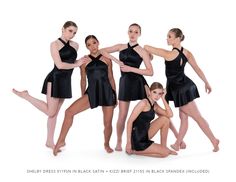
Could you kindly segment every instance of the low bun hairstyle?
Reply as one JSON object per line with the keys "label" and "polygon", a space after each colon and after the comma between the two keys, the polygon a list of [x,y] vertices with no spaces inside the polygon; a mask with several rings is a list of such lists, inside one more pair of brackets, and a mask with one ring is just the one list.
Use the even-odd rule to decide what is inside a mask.
{"label": "low bun hairstyle", "polygon": [[176,38],[180,38],[181,41],[183,41],[185,37],[183,34],[182,30],[178,28],[173,28],[169,31],[174,33]]}

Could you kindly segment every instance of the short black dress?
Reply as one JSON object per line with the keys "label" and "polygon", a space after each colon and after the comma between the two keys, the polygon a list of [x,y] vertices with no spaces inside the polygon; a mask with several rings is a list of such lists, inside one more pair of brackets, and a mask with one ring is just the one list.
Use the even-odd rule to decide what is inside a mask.
{"label": "short black dress", "polygon": [[147,99],[151,107],[149,111],[144,112],[144,111],[139,114],[139,115],[133,123],[131,137],[132,150],[140,151],[144,150],[150,146],[150,145],[154,142],[150,140],[148,136],[148,131],[150,127],[150,123],[155,117],[154,104],[153,106],[147,97]]}
{"label": "short black dress", "polygon": [[[147,97],[145,89],[145,85],[149,86],[148,85],[144,77],[141,75],[131,72],[122,72],[121,70],[121,75],[119,83],[119,94],[118,99],[122,101],[128,101],[139,100],[143,99]],[[119,57],[120,61],[121,61],[126,65],[137,68],[139,68],[143,60],[137,52],[133,49],[135,47],[139,45],[137,44],[131,47],[128,42],[128,48],[121,51],[120,50]]]}
{"label": "short black dress", "polygon": [[112,89],[108,76],[108,68],[107,64],[100,60],[98,59],[100,59],[102,55],[100,55],[96,58],[90,55],[89,56],[92,60],[85,68],[88,80],[88,87],[85,92],[85,94],[88,94],[89,102],[92,109],[97,107],[98,106],[112,106],[116,105],[116,94],[114,90]]}
{"label": "short black dress", "polygon": [[[43,86],[42,91],[43,94],[47,94],[47,83],[50,82],[51,82],[52,85],[51,90],[51,97],[60,98],[71,98],[72,96],[71,81],[71,77],[73,70],[74,69],[58,69],[55,64],[53,70],[49,73],[45,79]],[[74,63],[77,57],[77,52],[71,45],[70,47],[69,40],[67,43],[60,38],[57,38],[65,45],[59,51],[60,59],[61,57],[62,62],[71,63],[71,64]]]}
{"label": "short black dress", "polygon": [[172,48],[178,50],[179,54],[174,60],[170,61],[165,61],[166,71],[167,83],[166,87],[167,91],[166,98],[167,101],[174,101],[175,108],[176,107],[180,107],[187,104],[188,103],[199,97],[199,93],[197,87],[193,81],[187,77],[184,73],[184,68],[188,60],[184,54],[183,51],[183,46],[180,50],[176,48]]}

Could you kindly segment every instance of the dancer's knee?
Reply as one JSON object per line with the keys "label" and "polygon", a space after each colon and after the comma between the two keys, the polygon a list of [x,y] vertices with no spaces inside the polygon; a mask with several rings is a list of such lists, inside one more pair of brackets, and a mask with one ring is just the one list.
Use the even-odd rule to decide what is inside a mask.
{"label": "dancer's knee", "polygon": [[56,110],[49,110],[47,114],[49,118],[50,116],[52,118],[53,117],[57,114]]}
{"label": "dancer's knee", "polygon": [[69,109],[71,108],[69,108],[65,110],[65,116],[66,118],[70,118],[74,116],[74,113]]}
{"label": "dancer's knee", "polygon": [[169,127],[170,123],[170,118],[169,118],[165,116],[161,116],[161,119],[164,125]]}

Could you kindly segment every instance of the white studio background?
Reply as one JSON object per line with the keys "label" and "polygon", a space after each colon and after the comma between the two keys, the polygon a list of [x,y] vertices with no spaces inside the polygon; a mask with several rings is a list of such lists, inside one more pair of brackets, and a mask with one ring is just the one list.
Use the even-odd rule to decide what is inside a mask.
{"label": "white studio background", "polygon": [[[11,181],[21,179],[25,181],[56,179],[58,181],[71,181],[79,179],[87,179],[108,181],[113,180],[155,180],[164,179],[165,181],[176,180],[188,181],[190,179],[203,180],[225,179],[235,175],[233,169],[229,167],[230,163],[236,162],[234,154],[235,148],[234,141],[236,128],[234,111],[235,97],[235,61],[235,35],[236,29],[234,24],[236,15],[232,0],[213,0],[206,1],[168,0],[164,1],[156,0],[122,0],[116,1],[98,0],[37,1],[23,0],[9,0],[0,2],[1,41],[0,46],[1,74],[0,78],[1,88],[1,123],[0,136],[1,140],[0,161],[0,174],[1,181]],[[73,125],[68,135],[66,148],[56,157],[52,156],[52,151],[45,147],[46,135],[46,123],[47,117],[28,103],[12,94],[11,89],[16,88],[20,90],[26,89],[34,96],[43,100],[45,96],[40,93],[44,79],[53,66],[49,48],[50,43],[61,35],[61,28],[66,20],[75,21],[79,28],[75,39],[80,45],[78,57],[88,54],[84,44],[84,38],[90,34],[95,34],[100,41],[100,47],[110,46],[119,43],[128,43],[127,29],[130,24],[136,22],[142,26],[142,35],[139,40],[140,45],[148,44],[158,47],[169,49],[166,44],[166,36],[169,29],[175,27],[181,28],[186,36],[183,46],[192,51],[199,65],[205,73],[214,91],[209,96],[205,92],[203,83],[189,65],[186,66],[186,73],[197,85],[202,98],[196,100],[200,110],[209,123],[212,130],[221,141],[219,153],[211,152],[212,146],[195,122],[190,119],[188,132],[185,138],[188,148],[177,155],[162,159],[126,155],[124,151],[107,155],[103,149],[103,125],[101,108],[86,111],[75,117]],[[55,136],[55,141],[58,136],[64,116],[64,110],[80,96],[80,74],[79,69],[75,69],[72,78],[73,98],[65,101],[58,117]],[[155,80],[165,84],[164,61],[160,58],[154,56],[153,65],[155,73],[153,77],[145,77],[150,85]],[[209,173],[168,173],[164,170],[206,170]],[[115,125],[117,118],[118,108],[116,108],[113,120],[113,133],[110,146],[115,147],[116,139]],[[118,65],[112,64],[117,88],[120,75]],[[179,128],[178,110],[171,103],[174,113],[173,122]],[[69,170],[90,170],[89,174],[70,173]],[[156,171],[152,173],[134,173],[135,169]],[[171,131],[168,140],[168,145],[172,144],[175,140]],[[131,170],[131,173],[121,173],[122,170]],[[125,149],[126,133],[125,131],[123,147]],[[157,170],[163,170],[166,172],[157,174]],[[131,103],[130,112],[136,103]]]}

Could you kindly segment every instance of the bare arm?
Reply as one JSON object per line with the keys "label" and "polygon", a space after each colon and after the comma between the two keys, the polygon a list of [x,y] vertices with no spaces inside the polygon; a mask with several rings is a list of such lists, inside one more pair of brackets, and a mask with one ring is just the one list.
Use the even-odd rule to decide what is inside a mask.
{"label": "bare arm", "polygon": [[106,61],[108,65],[108,75],[109,81],[111,85],[113,90],[116,91],[116,87],[114,79],[112,67],[112,63],[111,60],[110,60],[106,58]]}
{"label": "bare arm", "polygon": [[153,54],[157,56],[159,56],[163,58],[167,61],[170,61],[174,59],[179,54],[178,51],[175,50],[171,51],[166,50],[161,48],[158,48],[147,45],[145,45],[144,48],[146,50],[151,54]]}
{"label": "bare arm", "polygon": [[201,69],[198,65],[194,57],[191,52],[186,50],[187,51],[187,55],[186,56],[188,59],[189,64],[190,64],[193,69],[204,83],[205,83],[205,89],[207,93],[210,93],[212,90],[210,84],[208,82],[206,77],[205,76],[205,75]]}
{"label": "bare arm", "polygon": [[150,59],[150,57],[147,51],[142,48],[141,48],[140,52],[142,57],[143,57],[143,59],[146,69],[141,69],[133,67],[127,66],[128,65],[123,65],[121,66],[121,70],[124,72],[133,72],[141,75],[152,76],[153,74],[153,69]]}
{"label": "bare arm", "polygon": [[145,100],[143,100],[139,102],[134,108],[128,120],[127,125],[127,140],[126,151],[129,155],[130,154],[132,150],[131,147],[131,135],[132,127],[133,123],[141,112],[143,111],[146,106],[146,104]]}
{"label": "bare arm", "polygon": [[58,69],[71,69],[77,67],[79,67],[80,66],[82,62],[81,61],[83,60],[79,60],[74,63],[71,64],[69,63],[62,62],[62,61],[59,54],[58,46],[56,42],[52,42],[50,46],[50,49],[51,55],[53,59],[54,63]]}
{"label": "bare arm", "polygon": [[81,89],[81,95],[84,95],[86,87],[86,76],[85,65],[83,65],[80,67],[81,79],[80,83]]}
{"label": "bare arm", "polygon": [[173,117],[173,113],[170,107],[166,101],[164,97],[162,97],[162,99],[165,109],[161,108],[158,104],[155,104],[154,108],[155,112],[159,115],[165,116],[169,118]]}
{"label": "bare arm", "polygon": [[121,65],[124,63],[122,62],[110,54],[111,53],[117,52],[120,51],[122,44],[116,44],[116,45],[109,47],[101,49],[100,50],[101,54],[106,57],[112,60],[118,64]]}

